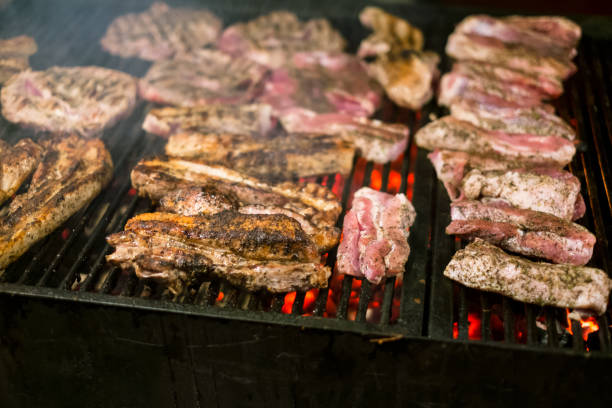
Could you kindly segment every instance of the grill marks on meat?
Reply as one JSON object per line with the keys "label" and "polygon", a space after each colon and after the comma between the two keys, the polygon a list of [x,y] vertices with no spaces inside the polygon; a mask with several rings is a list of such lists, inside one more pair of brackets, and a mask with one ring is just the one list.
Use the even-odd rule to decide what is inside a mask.
{"label": "grill marks on meat", "polygon": [[27,178],[33,173],[36,168],[43,153],[43,148],[30,139],[23,139],[18,142],[12,147],[0,139],[0,205],[13,195]]}
{"label": "grill marks on meat", "polygon": [[577,178],[565,171],[558,171],[552,172],[547,170],[539,171],[535,170],[483,171],[475,169],[467,173],[462,180],[461,187],[466,199],[477,199],[481,197],[499,198],[518,208],[544,212],[566,220],[572,220],[575,216],[575,210],[577,201],[581,200],[580,191],[580,183]]}
{"label": "grill marks on meat", "polygon": [[504,161],[512,161],[517,160],[528,166],[540,165],[558,167],[563,167],[571,161],[575,153],[575,146],[570,140],[557,136],[543,136],[528,134],[511,134],[500,131],[489,131],[480,129],[468,122],[462,121],[450,116],[446,116],[442,118],[432,122],[419,130],[415,136],[417,145],[430,150],[441,149],[461,151],[472,154],[497,157]]}
{"label": "grill marks on meat", "polygon": [[341,52],[345,47],[346,43],[339,32],[332,27],[327,19],[314,19],[303,22],[299,21],[296,15],[287,11],[278,11],[264,15],[245,23],[239,23],[229,26],[223,33],[217,44],[219,49],[234,56],[245,56],[250,59],[266,66],[277,68],[285,64],[296,53],[318,51],[334,53]]}
{"label": "grill marks on meat", "polygon": [[408,236],[408,229],[414,221],[416,214],[411,204],[404,195],[398,194],[394,196],[365,187],[355,192],[352,209],[348,211],[345,217],[343,231],[343,240],[338,249],[338,272],[364,278],[373,283],[378,284],[385,276],[393,276],[402,273],[410,252],[407,240]]}
{"label": "grill marks on meat", "polygon": [[446,228],[446,234],[458,235],[463,238],[473,238],[478,237],[512,252],[546,259],[556,263],[566,263],[576,265],[584,265],[590,260],[596,240],[595,236],[582,226],[542,212],[514,208],[502,202],[491,200],[483,201],[465,200],[451,203],[451,215],[452,221]]}
{"label": "grill marks on meat", "polygon": [[355,151],[352,145],[335,136],[304,134],[298,135],[292,134],[286,135],[282,134],[271,137],[254,137],[249,135],[231,134],[178,134],[171,135],[166,146],[166,152],[169,156],[202,162],[222,165],[260,179],[275,182],[304,177],[335,173],[349,174],[352,164]]}
{"label": "grill marks on meat", "polygon": [[52,67],[44,71],[26,71],[14,76],[6,83],[1,92],[2,113],[9,121],[57,133],[76,133],[82,136],[89,137],[98,133],[132,111],[137,99],[137,88],[135,79],[122,72],[99,67]]}
{"label": "grill marks on meat", "polygon": [[363,25],[373,30],[372,34],[361,42],[358,53],[361,58],[375,56],[375,60],[368,65],[368,73],[382,85],[390,99],[399,105],[413,109],[419,109],[430,100],[433,93],[432,84],[439,76],[437,65],[440,59],[436,52],[422,52],[424,40],[422,32],[417,28],[412,26],[406,21],[375,7],[366,7],[360,14],[360,20]]}
{"label": "grill marks on meat", "polygon": [[37,52],[37,46],[33,38],[23,35],[7,39],[0,39],[0,85],[7,81],[13,75],[29,68],[29,62],[28,57]]}
{"label": "grill marks on meat", "polygon": [[172,8],[161,2],[155,2],[148,10],[141,13],[131,13],[118,17],[110,24],[105,35],[101,40],[102,47],[112,54],[118,55],[125,58],[132,57],[137,57],[147,60],[157,60],[170,58],[176,54],[194,51],[216,41],[220,33],[222,26],[221,21],[209,11],[183,8]]}
{"label": "grill marks on meat", "polygon": [[588,267],[563,264],[551,264],[540,262],[533,262],[517,256],[510,256],[502,250],[480,239],[476,239],[464,249],[457,251],[444,271],[444,275],[469,287],[501,294],[523,302],[567,308],[589,309],[601,315],[606,311],[609,293],[612,288],[612,282],[602,270]]}
{"label": "grill marks on meat", "polygon": [[111,235],[107,239],[112,246],[116,247],[115,252],[107,257],[108,261],[119,265],[123,268],[133,268],[139,277],[159,280],[168,285],[171,291],[178,293],[198,275],[211,275],[225,279],[231,283],[253,291],[264,289],[274,292],[284,292],[314,287],[325,287],[331,272],[329,268],[319,264],[319,255],[316,247],[304,233],[296,221],[284,215],[248,215],[229,210],[208,216],[190,217],[164,213],[154,213],[142,214],[128,221],[125,231]]}
{"label": "grill marks on meat", "polygon": [[244,58],[236,57],[214,50],[203,49],[187,54],[182,54],[171,60],[164,60],[154,63],[145,76],[139,83],[140,96],[144,99],[154,102],[182,106],[202,106],[214,104],[236,104],[250,102],[258,91],[259,86],[267,71],[264,67]]}
{"label": "grill marks on meat", "polygon": [[250,177],[242,173],[220,166],[173,159],[166,161],[154,159],[142,161],[133,169],[131,176],[134,187],[138,189],[140,195],[147,196],[157,202],[170,191],[186,187],[203,186],[212,186],[224,194],[234,195],[242,205],[261,205],[279,207],[297,214],[312,226],[312,241],[323,251],[331,250],[339,241],[339,230],[334,226],[341,211],[341,205],[333,193],[324,187],[313,183],[299,184],[288,182],[272,184]]}
{"label": "grill marks on meat", "polygon": [[70,136],[50,144],[33,176],[28,191],[15,197],[11,203],[0,211],[0,269],[4,268],[28,250],[30,246],[50,233],[96,196],[112,177],[112,161],[109,153],[100,139],[84,140],[74,136]]}
{"label": "grill marks on meat", "polygon": [[215,105],[191,107],[169,107],[158,109],[152,109],[145,118],[143,125],[143,129],[151,133],[166,137],[176,133],[187,134],[206,134],[210,133],[227,134],[239,134],[257,136],[266,136],[276,127],[276,120],[272,115],[272,110],[269,105],[259,104],[250,104],[248,105]]}
{"label": "grill marks on meat", "polygon": [[227,193],[223,193],[211,185],[196,187],[188,187],[175,190],[168,193],[161,198],[159,203],[161,212],[175,213],[188,216],[207,215],[215,214],[227,210],[237,210],[239,206],[239,201],[234,195]]}

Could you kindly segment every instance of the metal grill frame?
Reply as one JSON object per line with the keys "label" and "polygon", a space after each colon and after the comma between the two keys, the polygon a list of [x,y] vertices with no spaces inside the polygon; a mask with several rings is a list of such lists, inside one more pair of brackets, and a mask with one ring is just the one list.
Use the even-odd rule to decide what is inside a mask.
{"label": "metal grill frame", "polygon": [[[139,198],[130,190],[129,171],[139,158],[161,152],[164,141],[140,130],[142,119],[151,104],[141,104],[131,116],[105,132],[103,139],[112,154],[115,165],[114,178],[109,187],[56,231],[39,243],[7,269],[0,286],[0,293],[216,318],[356,333],[371,337],[419,339],[476,343],[468,339],[468,307],[475,298],[480,302],[482,343],[492,347],[565,353],[583,353],[585,345],[576,325],[570,346],[560,344],[556,324],[558,309],[546,308],[547,333],[539,333],[535,321],[542,308],[521,304],[506,298],[501,299],[504,328],[504,341],[493,341],[489,321],[492,304],[499,303],[499,297],[465,288],[443,277],[442,271],[460,244],[443,232],[450,219],[448,198],[423,150],[414,148],[412,139],[400,167],[402,194],[408,190],[408,175],[414,172],[413,202],[418,214],[409,239],[411,251],[400,292],[399,318],[390,324],[395,278],[385,281],[380,324],[366,322],[366,311],[372,289],[367,281],[362,283],[355,321],[346,318],[353,277],[344,277],[336,318],[323,317],[328,291],[321,291],[312,316],[300,315],[305,293],[297,293],[291,314],[280,313],[284,295],[275,296],[268,312],[252,310],[258,299],[235,289],[221,305],[211,305],[220,285],[213,283],[203,299],[145,299],[134,296],[146,290],[142,282],[113,270],[100,279],[108,249],[103,236],[122,229],[125,222],[134,212],[151,209],[149,201]],[[598,238],[592,263],[610,273],[610,259],[607,237],[612,236],[612,213],[610,153],[612,149],[612,110],[610,106],[612,59],[604,50],[611,44],[608,38],[593,37],[586,31],[577,58],[578,72],[566,84],[566,92],[556,103],[559,114],[575,126],[582,144],[569,169],[580,179],[588,213],[582,221]],[[14,3],[0,18],[0,35],[33,34],[39,45],[39,52],[30,58],[34,69],[57,65],[99,65],[142,76],[150,64],[144,61],[114,57],[101,50],[97,42],[114,16],[145,8],[146,3],[99,7],[73,2],[55,6],[40,2],[36,11]],[[444,44],[455,23],[475,10],[461,10],[385,5],[386,10],[405,16],[424,31],[428,48],[443,55],[441,72],[449,71],[450,62],[443,52]],[[291,4],[267,2],[266,9],[289,8],[303,16],[326,16],[342,31],[353,49],[368,32],[360,26],[356,16],[362,5],[353,5],[354,11],[345,9],[346,4],[318,9]],[[413,134],[428,121],[429,114],[441,115],[445,113],[432,102],[417,114],[387,106],[381,113],[383,119],[407,122]],[[245,20],[267,11],[241,2],[230,2],[223,5],[206,5],[228,22]],[[343,189],[341,199],[345,209],[350,194],[356,167],[365,167],[362,185],[369,185],[374,164],[357,159]],[[1,120],[0,137],[12,142],[33,133]],[[527,326],[526,344],[515,343],[515,310],[523,308]],[[599,349],[595,354],[612,357],[610,331],[603,329],[598,333]],[[392,166],[388,164],[382,167],[382,190],[386,187]],[[597,319],[601,328],[609,328],[611,316],[609,312]],[[82,274],[84,278],[77,290],[70,290],[76,277]],[[336,254],[332,251],[327,261],[333,265]],[[65,230],[69,232],[66,241],[58,239]],[[453,339],[454,323],[458,335]],[[55,32],[56,27],[63,27],[63,32]]]}

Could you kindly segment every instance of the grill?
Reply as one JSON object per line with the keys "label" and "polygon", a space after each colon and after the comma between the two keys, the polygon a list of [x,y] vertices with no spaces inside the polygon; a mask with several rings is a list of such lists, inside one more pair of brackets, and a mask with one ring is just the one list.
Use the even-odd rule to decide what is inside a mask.
{"label": "grill", "polygon": [[[584,322],[569,321],[566,310],[523,304],[501,296],[479,292],[460,286],[443,277],[441,272],[462,242],[443,233],[450,219],[448,197],[425,154],[411,142],[401,158],[383,166],[357,158],[347,179],[335,174],[310,180],[329,186],[341,198],[344,210],[349,207],[353,192],[363,185],[384,191],[406,193],[415,206],[418,215],[410,236],[411,253],[403,278],[390,278],[377,287],[356,278],[332,275],[329,289],[276,295],[247,293],[218,281],[207,281],[177,297],[106,264],[104,258],[110,250],[104,239],[106,235],[121,230],[130,216],[153,209],[148,199],[138,198],[130,184],[129,171],[140,158],[162,152],[165,141],[141,130],[142,119],[151,106],[142,102],[133,114],[105,132],[103,138],[115,162],[114,178],[107,189],[56,231],[32,248],[0,276],[0,293],[241,321],[357,333],[382,343],[402,338],[461,343],[479,342],[502,348],[553,353],[585,353],[612,356],[611,313]],[[585,20],[586,27],[577,58],[578,71],[566,84],[566,91],[555,104],[560,115],[577,129],[581,143],[569,170],[580,179],[588,211],[581,222],[598,237],[591,265],[610,273],[611,256],[607,237],[612,236],[612,206],[610,153],[612,149],[612,109],[610,105],[612,58],[608,52],[611,42],[597,30],[606,24]],[[56,3],[42,2],[16,2],[0,14],[0,36],[31,34],[39,44],[39,52],[30,58],[34,70],[54,65],[101,65],[142,77],[150,63],[114,57],[102,51],[98,42],[111,20],[118,15],[143,9],[146,5],[117,1],[114,7],[71,1]],[[455,23],[468,13],[464,10],[390,6],[385,9],[404,16],[424,30],[428,47],[443,55],[444,44]],[[361,7],[352,3],[349,11],[342,2],[320,8],[301,9],[297,3],[289,6],[303,17],[325,15],[344,33],[353,51],[366,33],[355,16]],[[418,113],[398,109],[387,101],[378,116],[384,120],[408,123],[413,134],[433,115],[445,114],[432,103]],[[264,9],[243,3],[227,2],[208,6],[228,23],[247,19],[270,9],[290,7],[284,3],[267,2]],[[11,143],[34,134],[0,119],[0,136]],[[443,56],[441,72],[449,71],[450,61]],[[336,251],[327,254],[327,264],[334,266]],[[589,334],[588,328],[598,326],[599,330]]]}

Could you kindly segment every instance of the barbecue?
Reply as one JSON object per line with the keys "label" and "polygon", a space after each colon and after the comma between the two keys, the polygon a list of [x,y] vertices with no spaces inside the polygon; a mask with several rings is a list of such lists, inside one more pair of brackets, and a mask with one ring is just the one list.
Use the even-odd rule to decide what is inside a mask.
{"label": "barbecue", "polygon": [[[89,396],[92,405],[129,405],[138,398],[168,406],[220,405],[224,406],[246,402],[288,405],[297,400],[358,405],[379,401],[382,391],[394,404],[403,404],[407,397],[429,405],[467,400],[472,395],[507,398],[518,394],[537,402],[593,404],[606,400],[607,378],[598,374],[610,363],[610,310],[594,317],[555,306],[542,306],[467,287],[443,276],[446,265],[464,243],[444,232],[451,219],[450,201],[424,151],[408,138],[396,161],[372,162],[358,153],[347,176],[328,174],[294,181],[323,185],[336,195],[338,215],[331,223],[339,234],[356,191],[364,185],[390,194],[403,193],[413,204],[417,214],[407,239],[411,252],[402,275],[384,277],[377,286],[363,278],[338,274],[336,245],[324,253],[321,261],[331,273],[326,287],[286,292],[252,291],[208,270],[183,283],[179,293],[173,293],[164,282],[130,273],[105,259],[115,250],[104,239],[125,229],[127,221],[141,214],[167,213],[183,191],[174,187],[154,200],[140,195],[128,177],[138,162],[162,155],[168,140],[142,130],[143,120],[156,105],[144,102],[101,136],[115,163],[112,181],[89,203],[4,269],[0,285],[3,313],[3,345],[9,345],[1,364],[9,367],[8,385],[18,393],[17,401],[49,406],[67,389],[59,384],[72,383],[74,398]],[[609,80],[608,41],[593,35],[592,26],[585,25],[575,61],[578,71],[564,83],[565,92],[552,104],[578,141],[577,152],[567,169],[579,179],[587,213],[577,222],[597,237],[588,267],[609,272],[608,239],[610,235],[609,188]],[[101,50],[97,43],[112,20],[129,12],[143,12],[150,4],[124,2],[121,9],[93,6],[74,9],[63,3],[40,11],[16,1],[0,16],[3,38],[32,32],[42,51],[31,57],[36,71],[55,65],[99,65],[142,77],[150,66],[143,60],[118,58]],[[275,2],[234,10],[235,2],[205,5],[229,25],[248,21],[279,7],[290,7],[302,21],[324,17],[347,39],[347,52],[354,52],[367,33],[356,18],[361,6],[347,11],[330,3],[318,9]],[[452,64],[443,51],[448,35],[467,12],[430,7],[393,5],[387,9],[423,30],[429,48],[441,56],[440,72],[449,72]],[[428,103],[419,113],[400,108],[385,98],[371,120],[401,124],[415,134],[434,117],[446,116],[447,110]],[[11,147],[24,137],[40,142],[42,135],[0,119],[1,136]],[[333,375],[332,365],[354,373],[357,380],[345,385]],[[225,211],[249,206],[223,190]],[[118,378],[105,371],[128,363],[130,375]],[[11,371],[11,367],[40,367],[40,371],[28,369],[28,379]],[[195,183],[202,199],[211,183]],[[202,217],[194,204],[190,218]],[[147,373],[159,373],[159,380],[151,382]],[[135,391],[145,385],[152,390],[144,394]],[[406,391],[405,383],[413,384],[417,392]],[[588,384],[589,392],[574,393]],[[548,384],[550,393],[539,393]]]}

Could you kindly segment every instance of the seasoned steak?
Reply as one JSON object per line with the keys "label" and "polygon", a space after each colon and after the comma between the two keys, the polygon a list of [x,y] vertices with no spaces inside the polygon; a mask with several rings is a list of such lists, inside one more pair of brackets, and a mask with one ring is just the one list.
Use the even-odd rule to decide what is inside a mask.
{"label": "seasoned steak", "polygon": [[186,8],[172,8],[161,2],[154,2],[148,10],[140,13],[130,13],[116,18],[109,26],[104,37],[100,40],[102,47],[112,54],[127,58],[132,57],[137,57],[147,60],[157,60],[170,58],[177,54],[196,51],[207,45],[215,42],[220,34],[222,23],[215,15],[206,10],[194,10]]}
{"label": "seasoned steak", "polygon": [[496,200],[486,200],[480,201],[464,200],[451,203],[451,215],[452,221],[446,228],[446,234],[458,235],[463,238],[480,238],[513,252],[529,256],[543,258],[556,263],[567,263],[575,265],[584,265],[590,260],[596,240],[595,236],[582,226],[542,212],[518,209]]}
{"label": "seasoned steak", "polygon": [[25,70],[29,68],[29,64],[28,57],[37,52],[37,46],[33,38],[24,35],[7,39],[0,39],[0,86],[12,76],[17,73]]}
{"label": "seasoned steak", "polygon": [[364,278],[377,285],[385,277],[394,276],[402,273],[410,252],[408,244],[408,229],[414,221],[416,214],[412,205],[403,194],[393,195],[377,191],[364,186],[355,193],[351,210],[347,212],[343,225],[343,240],[338,249],[338,272]]}
{"label": "seasoned steak", "polygon": [[28,191],[15,197],[10,204],[0,211],[0,271],[23,254],[35,243],[49,234],[94,198],[111,179],[113,168],[111,158],[102,141],[98,139],[85,140],[73,135],[54,142],[49,143],[46,151],[32,178]]}
{"label": "seasoned steak", "polygon": [[366,27],[371,29],[374,32],[361,42],[357,53],[360,57],[381,56],[392,54],[393,55],[399,54],[407,50],[423,51],[424,37],[421,30],[413,26],[405,20],[386,12],[378,7],[373,7],[369,6],[364,8],[359,15],[360,22]]}
{"label": "seasoned steak", "polygon": [[139,215],[128,221],[124,231],[108,236],[107,241],[115,248],[115,252],[108,256],[107,260],[126,269],[133,269],[139,278],[150,278],[166,284],[173,293],[180,293],[190,282],[198,280],[198,276],[214,276],[251,291],[266,289],[272,292],[284,292],[326,287],[331,272],[330,268],[319,264],[320,257],[315,246],[296,221],[284,215],[251,215],[238,213],[234,211],[224,211],[213,215],[189,217],[165,213],[151,213]]}
{"label": "seasoned steak", "polygon": [[483,130],[467,122],[459,120],[451,116],[445,116],[426,125],[417,132],[415,139],[418,146],[429,150],[442,149],[460,151],[483,156],[494,156],[504,161],[519,161],[527,165],[539,165],[557,167],[561,168],[571,162],[576,150],[574,144],[565,138],[557,136],[546,136],[506,133],[500,130],[496,131]]}
{"label": "seasoned steak", "polygon": [[219,49],[235,56],[243,56],[266,66],[276,68],[284,65],[291,60],[292,55],[299,52],[341,52],[344,48],[346,43],[339,32],[332,27],[327,19],[314,19],[304,22],[300,21],[296,15],[287,11],[277,11],[259,17],[246,23],[239,23],[229,26],[223,33],[217,44]]}
{"label": "seasoned steak", "polygon": [[213,104],[236,104],[249,102],[253,99],[266,72],[264,67],[244,58],[234,57],[215,50],[201,49],[188,54],[182,54],[171,60],[164,60],[154,63],[145,76],[140,80],[139,87],[141,98],[154,102],[179,106],[205,106]]}
{"label": "seasoned steak", "polygon": [[74,133],[87,137],[98,134],[105,128],[110,126],[131,112],[137,101],[137,88],[135,79],[125,73],[101,67],[91,66],[87,67],[52,67],[44,71],[26,71],[13,76],[1,90],[2,113],[9,121],[57,133]]}
{"label": "seasoned steak", "polygon": [[38,165],[43,152],[43,147],[34,142],[30,139],[22,139],[13,146],[8,145],[5,141],[0,140],[0,205],[14,194],[15,194],[24,181],[32,174]]}
{"label": "seasoned steak", "polygon": [[444,272],[445,276],[471,288],[498,293],[522,302],[568,308],[592,310],[598,314],[602,314],[606,311],[609,295],[612,288],[612,280],[600,269],[562,264],[550,264],[542,262],[533,262],[523,258],[509,255],[502,250],[478,238],[473,243],[456,252]]}

